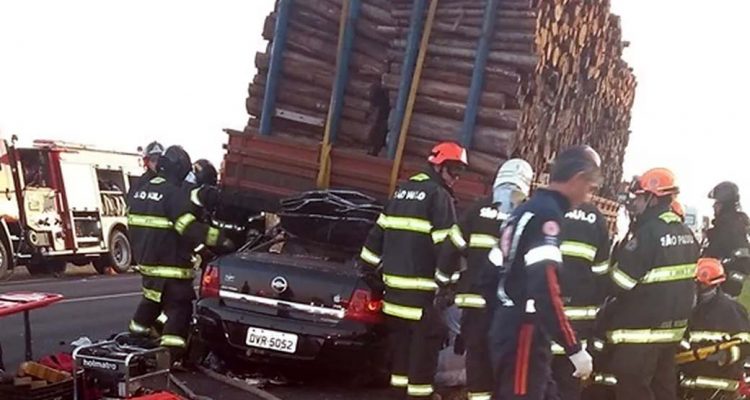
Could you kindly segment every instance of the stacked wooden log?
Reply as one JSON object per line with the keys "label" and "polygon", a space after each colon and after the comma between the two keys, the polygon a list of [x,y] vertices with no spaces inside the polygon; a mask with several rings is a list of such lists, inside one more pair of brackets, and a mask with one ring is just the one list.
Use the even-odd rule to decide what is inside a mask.
{"label": "stacked wooden log", "polygon": [[[485,79],[470,154],[471,168],[486,175],[491,175],[501,162],[511,156],[526,157],[538,171],[545,171],[558,150],[571,144],[586,143],[600,151],[604,159],[606,181],[602,194],[613,195],[613,185],[620,180],[635,85],[633,73],[621,59],[623,45],[618,17],[610,14],[609,0],[586,1],[558,0],[501,0],[495,18],[495,28],[485,71]],[[410,128],[407,153],[423,154],[425,142],[458,138],[466,106],[478,41],[481,35],[487,0],[440,0],[438,7]],[[395,0],[392,14],[396,20],[395,35],[389,54],[390,72],[384,76],[383,82],[393,103],[398,89],[400,65],[404,52],[412,1]]]}
{"label": "stacked wooden log", "polygon": [[[620,181],[636,81],[632,71],[621,58],[624,45],[618,17],[610,13],[610,0],[499,0],[497,8],[470,152],[470,169],[490,179],[500,163],[514,155],[530,161],[537,171],[544,172],[560,148],[584,142],[593,146],[603,156],[605,183],[601,194],[612,198]],[[382,155],[389,114],[393,116],[399,91],[413,0],[363,0],[362,13],[358,21],[337,145]],[[488,0],[439,0],[406,141],[406,158],[422,158],[438,140],[459,140]],[[273,125],[273,134],[318,143],[322,138],[336,67],[336,53],[342,0],[307,0],[293,2]],[[250,86],[247,108],[251,116],[246,132],[256,132],[267,78],[270,50],[255,56],[258,72]],[[272,43],[276,15],[274,11],[265,22],[264,37]]]}
{"label": "stacked wooden log", "polygon": [[[276,115],[273,121],[274,133],[305,137],[319,140],[323,134],[336,72],[337,51],[342,4],[342,0],[307,0],[293,2],[290,12],[287,35],[283,57],[283,68],[277,89]],[[387,101],[379,89],[381,76],[387,71],[387,63],[383,56],[387,51],[390,38],[377,30],[378,25],[392,25],[388,0],[363,0],[357,25],[349,69],[349,79],[346,90],[338,137],[341,142],[368,145],[372,134],[377,131],[383,137],[388,109]],[[257,128],[265,92],[277,14],[277,9],[266,18],[262,37],[269,41],[267,51],[256,53],[255,61],[258,72],[250,84],[246,107],[251,117],[248,125],[249,129]]]}
{"label": "stacked wooden log", "polygon": [[558,150],[573,144],[583,143],[592,145],[602,155],[605,181],[600,194],[614,198],[622,175],[622,164],[629,135],[630,112],[634,99],[636,82],[632,71],[622,59],[622,52],[625,45],[622,41],[619,17],[611,14],[609,0],[585,2],[544,0],[539,2],[536,44],[540,61],[529,80],[522,104],[523,113],[516,151],[539,168],[549,164]]}

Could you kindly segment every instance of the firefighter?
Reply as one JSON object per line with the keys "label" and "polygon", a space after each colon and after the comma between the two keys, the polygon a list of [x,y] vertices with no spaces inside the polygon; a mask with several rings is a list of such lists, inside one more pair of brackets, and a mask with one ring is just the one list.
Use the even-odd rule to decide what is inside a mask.
{"label": "firefighter", "polygon": [[142,152],[142,158],[144,165],[145,171],[138,179],[134,185],[130,189],[128,197],[131,197],[135,190],[147,184],[149,181],[157,176],[157,167],[159,159],[164,152],[164,146],[155,140],[147,145],[145,149]]}
{"label": "firefighter", "polygon": [[551,339],[560,344],[574,367],[573,375],[584,380],[592,373],[592,359],[579,342],[564,312],[558,281],[558,269],[562,263],[561,243],[560,233],[564,215],[569,209],[584,202],[601,178],[599,155],[589,146],[576,146],[563,151],[557,156],[550,173],[551,183],[547,189],[538,189],[530,199],[513,212],[502,231],[499,247],[490,252],[490,261],[501,269],[490,331],[490,348],[493,359],[495,382],[494,398],[499,400],[516,399],[540,400],[557,390],[551,376]]}
{"label": "firefighter", "polygon": [[191,202],[197,207],[210,213],[217,207],[220,195],[217,187],[218,179],[218,174],[216,169],[212,163],[205,159],[199,159],[192,165],[192,169],[186,178],[186,185],[190,193]]}
{"label": "firefighter", "polygon": [[709,356],[706,360],[698,361],[684,365],[681,369],[681,386],[690,391],[691,398],[696,400],[721,399],[734,399],[744,373],[744,360],[748,355],[747,351],[750,338],[750,323],[746,308],[722,292],[719,286],[726,278],[722,264],[719,260],[711,258],[703,258],[698,260],[696,279],[698,287],[698,300],[689,322],[687,336],[691,348],[695,350],[737,341],[738,342]]}
{"label": "firefighter", "polygon": [[462,317],[459,343],[463,343],[466,353],[466,369],[469,400],[490,400],[493,385],[491,360],[488,353],[487,333],[490,318],[486,309],[487,285],[483,281],[495,268],[489,264],[488,252],[497,245],[501,225],[518,205],[525,200],[528,195],[533,177],[533,169],[526,161],[519,159],[512,159],[503,164],[499,170],[493,185],[493,195],[478,201],[463,214],[451,232],[453,240],[446,240],[441,250],[437,272],[439,280],[448,281],[458,269],[460,255],[466,258],[467,270],[462,272],[457,287],[455,303],[462,311]]}
{"label": "firefighter", "polygon": [[726,181],[717,184],[707,196],[714,201],[714,214],[713,227],[706,232],[707,245],[701,256],[724,260],[728,278],[722,287],[727,294],[735,296],[740,295],[745,278],[750,271],[750,259],[746,256],[750,249],[747,236],[750,231],[750,219],[740,208],[740,198],[738,186],[731,182]]}
{"label": "firefighter", "polygon": [[213,246],[230,246],[223,233],[217,229],[205,225],[196,220],[189,197],[181,186],[190,169],[190,157],[180,146],[170,146],[159,161],[157,175],[128,198],[129,212],[128,220],[135,258],[142,276],[143,298],[129,326],[129,330],[136,335],[148,335],[158,316],[163,311],[167,318],[160,344],[169,348],[174,361],[178,362],[184,353],[192,310],[192,301],[195,295],[193,288],[194,273],[191,258],[194,248],[200,243]]}
{"label": "firefighter", "polygon": [[[608,228],[605,218],[593,204],[586,203],[566,213],[563,221],[561,249],[563,257],[563,264],[559,272],[560,284],[565,313],[578,337],[584,343],[593,336],[594,323],[598,309],[604,299],[606,292],[605,286],[609,267],[609,254],[610,244]],[[565,353],[563,348],[555,343],[552,348],[554,356],[552,370],[561,400],[579,400],[581,396],[581,381],[574,377],[571,363],[564,357]]]}
{"label": "firefighter", "polygon": [[609,370],[617,380],[615,391],[617,400],[643,399],[673,400],[676,396],[675,352],[685,332],[695,298],[695,286],[693,282],[699,249],[692,232],[670,208],[673,197],[679,191],[672,172],[663,168],[655,168],[648,171],[633,182],[628,208],[634,218],[631,238],[617,251],[610,274],[612,281],[611,299],[600,313],[600,327],[606,332]]}
{"label": "firefighter", "polygon": [[435,280],[437,253],[440,245],[449,238],[452,227],[456,221],[453,196],[451,188],[468,164],[466,150],[454,142],[443,142],[433,148],[428,158],[428,166],[424,171],[413,176],[397,188],[369,235],[361,252],[361,258],[365,263],[363,272],[370,276],[382,269],[382,280],[385,286],[383,310],[387,317],[391,335],[392,366],[391,385],[401,392],[405,389],[409,398],[418,399],[430,398],[433,394],[433,380],[437,365],[439,350],[447,333],[438,313],[433,307],[434,294],[438,286]]}
{"label": "firefighter", "polygon": [[[199,222],[211,224],[210,214],[216,206],[218,202],[219,193],[216,187],[217,181],[217,171],[211,162],[202,158],[193,163],[191,170],[185,178],[183,186],[190,196],[190,200],[193,206],[193,213]],[[202,243],[195,248],[192,263],[196,270],[202,270],[204,260],[210,259],[213,255]],[[158,317],[153,327],[152,335],[157,337],[161,336],[168,317],[163,311]]]}

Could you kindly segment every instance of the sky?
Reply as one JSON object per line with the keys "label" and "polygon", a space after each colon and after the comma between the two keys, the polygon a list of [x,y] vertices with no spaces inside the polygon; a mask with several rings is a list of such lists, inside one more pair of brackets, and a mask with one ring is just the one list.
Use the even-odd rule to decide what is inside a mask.
{"label": "sky", "polygon": [[[1,0],[0,5],[0,136],[18,135],[25,143],[42,137],[133,150],[155,139],[167,144],[182,144],[196,158],[207,158],[218,163],[222,158],[223,128],[243,128],[247,119],[244,102],[254,72],[253,55],[267,46],[261,37],[263,20],[273,6],[274,0],[128,0]],[[706,209],[709,203],[704,197],[714,184],[726,179],[736,181],[750,200],[750,178],[745,171],[747,146],[745,118],[750,111],[747,43],[750,38],[750,2],[741,0],[713,0],[710,4],[697,0],[613,0],[613,11],[622,16],[625,40],[631,41],[624,57],[635,70],[638,82],[625,169],[627,177],[658,165],[673,169],[682,188],[681,201]]]}

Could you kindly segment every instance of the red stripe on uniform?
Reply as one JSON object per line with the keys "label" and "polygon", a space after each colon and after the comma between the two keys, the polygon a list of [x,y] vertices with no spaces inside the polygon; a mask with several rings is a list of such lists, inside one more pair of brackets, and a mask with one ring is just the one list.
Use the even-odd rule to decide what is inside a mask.
{"label": "red stripe on uniform", "polygon": [[533,329],[533,325],[529,324],[524,324],[521,328],[519,334],[516,363],[515,376],[515,381],[514,394],[520,396],[525,396],[527,393],[527,387],[529,363],[530,353],[532,341]]}
{"label": "red stripe on uniform", "polygon": [[577,342],[576,335],[571,327],[567,318],[564,313],[563,304],[561,298],[561,293],[559,285],[555,266],[547,266],[546,273],[551,301],[567,346],[572,346]]}

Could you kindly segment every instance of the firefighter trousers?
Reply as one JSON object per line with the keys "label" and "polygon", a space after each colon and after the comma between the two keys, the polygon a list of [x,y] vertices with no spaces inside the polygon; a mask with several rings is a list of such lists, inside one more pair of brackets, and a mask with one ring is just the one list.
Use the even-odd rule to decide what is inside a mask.
{"label": "firefighter trousers", "polygon": [[192,280],[182,279],[155,278],[143,276],[143,288],[144,296],[136,311],[129,328],[132,333],[141,334],[149,334],[151,330],[156,324],[160,314],[164,313],[167,318],[160,341],[161,345],[169,348],[174,361],[181,358],[187,346],[187,340],[193,309],[192,301],[195,297]]}
{"label": "firefighter trousers", "polygon": [[552,376],[551,365],[552,361],[551,344],[549,338],[537,327],[531,323],[524,323],[520,327],[513,350],[501,353],[496,361],[495,375],[498,379],[495,383],[494,399],[499,400],[558,400],[557,388]]}
{"label": "firefighter trousers", "polygon": [[391,386],[398,388],[410,399],[430,399],[434,391],[433,382],[437,367],[439,353],[447,335],[447,330],[439,312],[427,306],[420,321],[415,321],[393,317],[388,317],[390,350],[392,363],[391,372]]}
{"label": "firefighter trousers", "polygon": [[466,348],[466,367],[468,396],[468,400],[490,400],[493,387],[493,379],[491,357],[489,351],[488,334],[490,322],[490,314],[485,308],[462,308],[461,336]]}
{"label": "firefighter trousers", "polygon": [[581,380],[573,376],[575,369],[568,357],[561,355],[557,355],[553,358],[552,365],[552,375],[557,387],[560,399],[561,400],[581,400],[582,390]]}
{"label": "firefighter trousers", "polygon": [[617,385],[615,389],[617,400],[630,400],[634,399],[655,400],[675,400],[677,395],[677,377],[675,359],[678,344],[617,344],[612,350],[609,368],[617,379]]}

